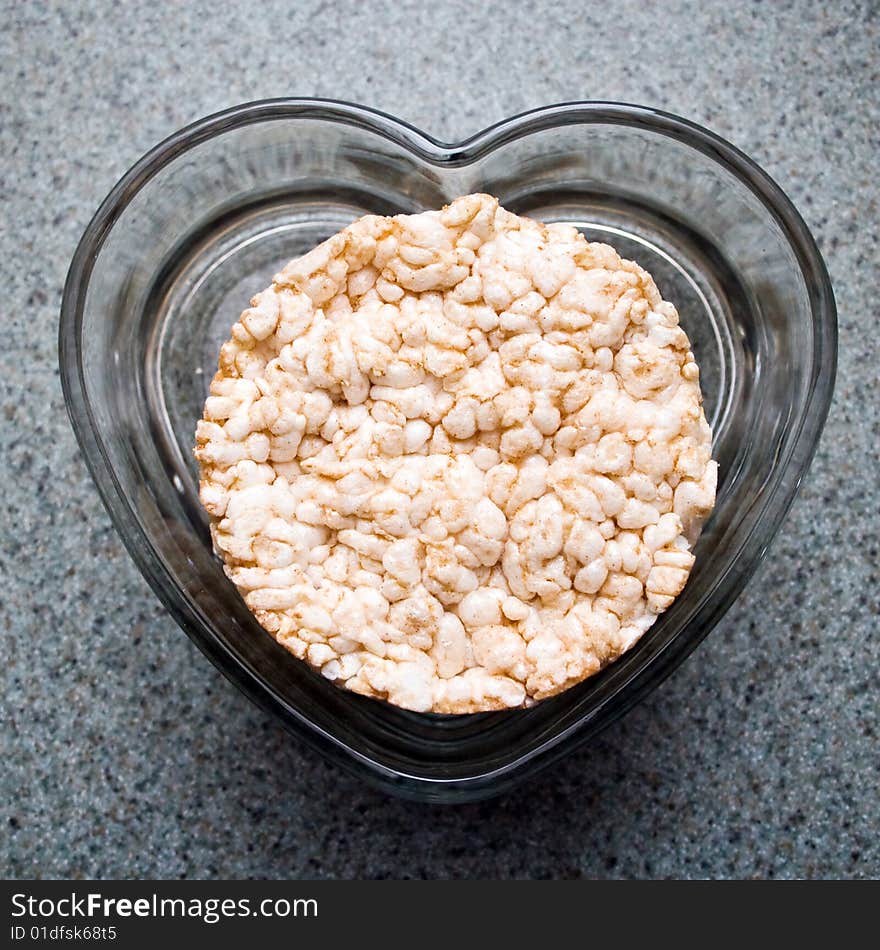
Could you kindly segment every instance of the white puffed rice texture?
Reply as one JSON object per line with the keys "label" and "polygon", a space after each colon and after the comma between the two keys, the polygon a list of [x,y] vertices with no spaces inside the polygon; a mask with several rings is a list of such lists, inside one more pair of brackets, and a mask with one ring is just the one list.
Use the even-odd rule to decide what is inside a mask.
{"label": "white puffed rice texture", "polygon": [[573,226],[545,225],[507,212],[493,197],[476,193],[420,215],[365,216],[282,270],[233,326],[196,431],[202,503],[211,516],[214,547],[250,610],[279,643],[341,686],[416,711],[464,713],[529,705],[578,683],[630,648],[682,591],[693,563],[692,546],[714,503],[717,469],[701,401],[698,370],[674,306],[662,300],[650,275],[605,244],[589,243]]}

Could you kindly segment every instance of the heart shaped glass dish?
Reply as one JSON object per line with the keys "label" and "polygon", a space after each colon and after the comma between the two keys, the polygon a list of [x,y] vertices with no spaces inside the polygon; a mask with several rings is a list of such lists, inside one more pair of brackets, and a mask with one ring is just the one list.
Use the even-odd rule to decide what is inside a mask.
{"label": "heart shaped glass dish", "polygon": [[[722,616],[752,574],[785,515],[813,452],[831,400],[836,360],[836,318],[832,291],[822,259],[802,219],[779,188],[740,151],[692,123],[651,109],[612,103],[574,103],[548,107],[507,120],[457,145],[443,144],[397,120],[362,107],[318,100],[273,100],[240,106],[193,124],[157,146],[123,177],[94,216],[77,249],[64,291],[60,332],[61,375],[70,416],[86,460],[116,527],[142,572],[182,628],[242,690],[326,754],[390,791],[436,801],[474,799],[502,791],[608,725],[666,677]],[[720,474],[716,509],[697,544],[695,567],[683,594],[629,653],[588,681],[528,710],[450,717],[411,713],[340,690],[293,658],[256,624],[212,552],[190,447],[221,343],[251,296],[283,265],[365,213],[418,212],[474,191],[490,192],[515,213],[576,224],[590,240],[605,241],[652,272],[665,299],[675,302],[698,361]]]}

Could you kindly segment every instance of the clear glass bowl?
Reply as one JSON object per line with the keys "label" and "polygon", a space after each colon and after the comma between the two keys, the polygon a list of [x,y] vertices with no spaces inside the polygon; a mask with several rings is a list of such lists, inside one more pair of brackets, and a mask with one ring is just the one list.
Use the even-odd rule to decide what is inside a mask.
{"label": "clear glass bowl", "polygon": [[[545,108],[504,121],[459,144],[443,144],[402,122],[360,106],[318,100],[275,100],[242,105],[198,122],[160,143],[121,179],[90,222],[73,259],[63,297],[60,332],[61,373],[70,417],[98,489],[132,557],[180,626],[234,683],[297,734],[371,782],[405,796],[437,801],[476,799],[502,791],[600,731],[668,676],[723,615],[757,566],[793,499],[815,447],[830,402],[836,363],[836,311],[827,273],[811,234],[785,195],[752,161],[723,140],[690,122],[647,108],[611,103],[572,103]],[[695,568],[682,596],[629,653],[588,681],[528,710],[452,717],[411,713],[338,689],[285,652],[253,620],[212,553],[190,446],[221,343],[251,295],[265,286],[284,262],[304,252],[363,213],[419,212],[475,190],[493,193],[508,209],[547,221],[574,222],[592,240],[605,240],[652,272],[665,298],[676,303],[698,360],[721,473],[716,509],[697,546]]]}

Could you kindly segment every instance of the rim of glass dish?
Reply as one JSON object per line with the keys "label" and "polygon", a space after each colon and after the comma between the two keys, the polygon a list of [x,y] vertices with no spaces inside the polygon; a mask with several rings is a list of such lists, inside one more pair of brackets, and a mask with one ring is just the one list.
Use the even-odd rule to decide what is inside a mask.
{"label": "rim of glass dish", "polygon": [[[199,119],[164,139],[130,167],[105,198],[87,226],[73,256],[63,291],[59,332],[59,357],[62,386],[69,417],[90,473],[114,525],[142,574],[176,622],[238,687],[270,712],[291,714],[304,728],[305,736],[344,765],[360,760],[384,787],[406,793],[405,785],[459,790],[459,798],[473,798],[509,787],[529,761],[541,769],[563,754],[563,743],[577,732],[578,745],[615,720],[667,677],[720,620],[753,574],[791,506],[813,456],[829,409],[836,375],[837,351],[836,307],[829,275],[815,240],[788,196],[751,158],[724,139],[689,120],[649,107],[614,101],[570,101],[534,109],[497,122],[457,143],[443,142],[404,121],[377,110],[341,100],[310,98],[281,98],[244,103]],[[767,485],[761,514],[737,540],[736,550],[723,573],[713,583],[714,604],[701,599],[676,637],[593,709],[588,723],[584,717],[498,768],[471,776],[446,778],[405,773],[371,759],[300,714],[216,639],[196,604],[188,604],[196,619],[178,602],[176,584],[143,529],[110,462],[87,397],[80,341],[84,304],[92,267],[110,229],[137,192],[162,168],[203,141],[249,124],[290,118],[319,119],[362,128],[403,146],[423,161],[442,167],[467,166],[504,144],[547,129],[576,124],[611,124],[646,128],[695,148],[726,168],[752,191],[785,234],[806,282],[812,319],[814,348],[807,395],[794,432]],[[597,714],[617,698],[627,688],[627,700],[597,724]],[[698,612],[703,622],[693,623]],[[750,553],[743,570],[742,558]]]}

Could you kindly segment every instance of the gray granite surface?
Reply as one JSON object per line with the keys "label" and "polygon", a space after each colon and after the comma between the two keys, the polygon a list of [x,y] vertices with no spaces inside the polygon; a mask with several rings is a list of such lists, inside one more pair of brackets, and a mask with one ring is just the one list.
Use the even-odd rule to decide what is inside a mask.
{"label": "gray granite surface", "polygon": [[[578,877],[609,876],[854,877],[880,874],[880,748],[878,744],[878,439],[878,201],[880,12],[876,3],[480,3],[105,3],[4,3],[0,9],[0,270],[3,292],[0,357],[0,629],[3,639],[0,871],[11,877]],[[165,614],[122,548],[90,481],[65,415],[56,362],[56,330],[62,284],[76,241],[97,205],[121,173],[157,140],[197,117],[241,101],[281,95],[315,95],[359,101],[389,111],[445,138],[459,138],[514,112],[555,101],[602,97],[657,105],[705,124],[753,155],[787,190],[816,234],[832,275],[840,312],[840,370],[829,423],[802,492],[760,572],[720,626],[666,684],[598,741],[506,798],[452,809],[401,803],[360,786],[281,731],[220,676]]]}

